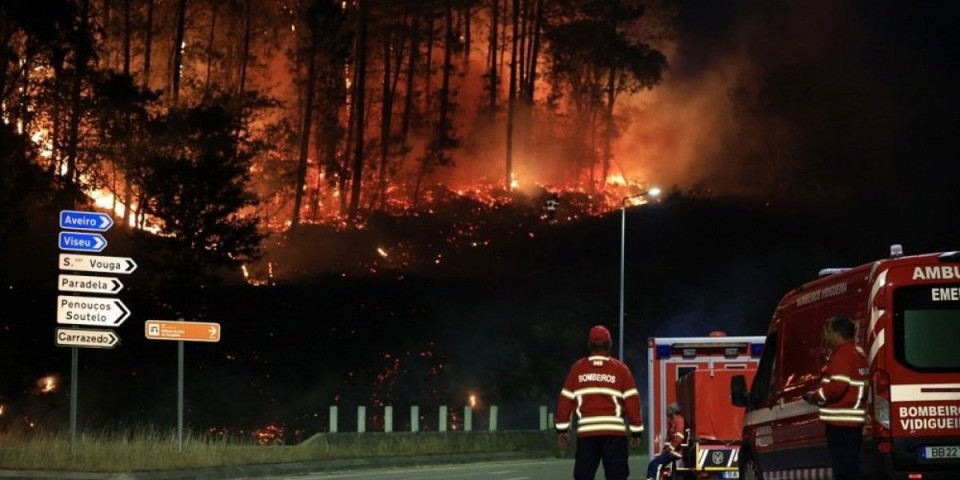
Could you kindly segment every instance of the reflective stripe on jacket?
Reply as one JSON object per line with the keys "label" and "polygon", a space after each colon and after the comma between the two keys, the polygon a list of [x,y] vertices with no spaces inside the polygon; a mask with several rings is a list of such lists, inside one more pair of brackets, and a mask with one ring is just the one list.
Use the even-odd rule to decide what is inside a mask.
{"label": "reflective stripe on jacket", "polygon": [[[563,433],[570,429],[573,412],[577,415],[577,437],[604,435],[625,436],[628,430],[632,435],[638,435],[644,430],[640,410],[640,401],[634,378],[627,366],[618,360],[605,355],[591,355],[576,362],[571,368],[558,398],[555,425],[558,432]],[[628,420],[625,426],[624,417]]]}
{"label": "reflective stripe on jacket", "polygon": [[864,425],[866,418],[865,403],[869,371],[864,352],[851,340],[847,340],[836,347],[829,357],[828,364],[824,367],[821,377],[821,386],[817,392],[819,403],[819,418],[826,423],[839,426],[851,426]]}

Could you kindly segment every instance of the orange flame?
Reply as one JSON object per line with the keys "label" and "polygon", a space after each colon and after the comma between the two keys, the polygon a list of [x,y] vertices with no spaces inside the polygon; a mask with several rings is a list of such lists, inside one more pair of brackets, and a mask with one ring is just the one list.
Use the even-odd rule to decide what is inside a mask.
{"label": "orange flame", "polygon": [[47,375],[37,380],[36,385],[36,389],[38,393],[42,394],[51,393],[55,391],[58,385],[59,381],[58,376],[54,375]]}

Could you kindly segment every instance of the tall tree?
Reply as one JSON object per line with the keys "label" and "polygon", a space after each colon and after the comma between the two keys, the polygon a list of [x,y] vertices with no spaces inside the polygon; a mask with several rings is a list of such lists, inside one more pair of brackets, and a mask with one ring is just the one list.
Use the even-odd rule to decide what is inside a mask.
{"label": "tall tree", "polygon": [[389,160],[393,138],[391,127],[397,86],[403,64],[405,39],[404,31],[409,15],[409,8],[404,8],[402,12],[388,6],[382,21],[386,24],[377,29],[381,32],[383,75],[381,89],[382,94],[380,128],[380,164],[378,170],[378,180],[374,200],[371,204],[375,209],[379,203],[379,208],[383,208],[386,201],[386,193],[387,173],[390,168]]}
{"label": "tall tree", "polygon": [[257,200],[247,190],[252,159],[264,146],[241,133],[239,146],[236,131],[247,132],[250,119],[235,97],[215,94],[196,107],[177,106],[151,122],[151,145],[136,175],[148,201],[145,206],[146,211],[160,222],[159,227],[177,243],[195,254],[191,257],[181,257],[174,262],[187,273],[199,274],[202,267],[234,265],[257,258],[261,251],[261,238],[257,219],[244,214],[246,209],[255,205]]}
{"label": "tall tree", "polygon": [[[579,145],[579,156],[585,157],[592,188],[596,162],[595,147],[598,128],[603,125],[601,169],[604,181],[609,171],[610,159],[610,144],[614,135],[613,109],[618,94],[625,92],[634,93],[651,88],[660,82],[667,61],[661,52],[630,36],[622,26],[628,22],[638,21],[643,13],[642,8],[628,8],[621,3],[607,0],[588,0],[580,4],[569,20],[550,27],[546,32],[551,62],[551,78],[557,87],[568,92],[577,113],[577,123],[574,136]],[[588,133],[589,143],[584,143],[584,133]],[[596,121],[602,119],[601,125]]]}
{"label": "tall tree", "polygon": [[217,17],[219,3],[219,0],[214,0],[211,5],[209,34],[207,48],[207,62],[205,86],[205,95],[210,93],[212,67],[214,59],[214,42],[215,38]]}
{"label": "tall tree", "polygon": [[452,0],[444,0],[444,58],[442,67],[441,84],[439,95],[439,110],[432,137],[422,158],[414,192],[415,203],[417,201],[424,179],[438,166],[449,166],[453,164],[452,151],[459,146],[451,116],[455,105],[452,100],[450,81],[453,68],[452,57],[457,41],[453,27],[453,5]]}
{"label": "tall tree", "polygon": [[313,1],[308,8],[306,15],[307,46],[306,47],[307,77],[303,83],[304,95],[298,162],[296,171],[295,196],[291,222],[291,229],[296,229],[299,224],[301,207],[306,179],[307,165],[313,115],[313,107],[316,88],[317,56],[321,33],[320,15],[324,12],[320,6],[323,1]]}
{"label": "tall tree", "polygon": [[499,12],[500,0],[491,0],[489,40],[488,43],[488,68],[487,72],[488,82],[489,103],[488,108],[491,116],[495,115],[498,95],[498,80],[499,74],[497,53],[499,49],[498,35],[499,19]]}
{"label": "tall tree", "polygon": [[143,72],[143,84],[146,88],[150,88],[151,60],[151,56],[153,40],[153,28],[155,0],[147,0],[147,9],[146,24],[144,28],[145,32],[144,47]]}
{"label": "tall tree", "polygon": [[355,48],[355,74],[354,93],[352,99],[354,103],[354,149],[351,173],[351,190],[347,217],[352,223],[357,218],[363,177],[365,129],[365,110],[367,59],[367,7],[368,0],[357,0],[357,28]]}
{"label": "tall tree", "polygon": [[178,0],[176,11],[176,21],[172,57],[171,85],[172,97],[174,102],[178,101],[179,97],[183,62],[183,47],[186,24],[186,18],[187,0]]}
{"label": "tall tree", "polygon": [[71,106],[67,144],[66,170],[64,176],[65,182],[68,187],[76,187],[79,178],[78,169],[78,163],[80,136],[80,124],[85,110],[82,101],[83,86],[86,78],[90,60],[94,53],[92,44],[88,40],[90,36],[90,0],[81,0],[80,4],[79,17],[77,24],[76,41],[73,46],[74,50],[74,63],[73,76],[71,84],[70,102]]}
{"label": "tall tree", "polygon": [[511,50],[510,73],[508,92],[508,111],[506,139],[506,157],[504,187],[507,191],[511,191],[513,176],[513,163],[514,135],[517,95],[518,70],[521,66],[518,62],[517,56],[520,47],[519,44],[520,38],[519,34],[520,0],[513,0],[512,30],[513,34]]}
{"label": "tall tree", "polygon": [[239,85],[238,91],[242,94],[245,90],[247,77],[247,68],[249,63],[252,15],[252,11],[251,4],[254,0],[244,0],[244,19],[243,23],[244,27],[243,47],[241,57]]}

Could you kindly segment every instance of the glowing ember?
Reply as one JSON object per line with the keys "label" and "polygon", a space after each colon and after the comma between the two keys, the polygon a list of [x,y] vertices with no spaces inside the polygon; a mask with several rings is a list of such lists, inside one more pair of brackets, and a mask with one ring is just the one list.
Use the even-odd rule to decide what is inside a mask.
{"label": "glowing ember", "polygon": [[42,394],[51,393],[55,391],[58,385],[59,379],[56,375],[48,375],[37,380],[36,385],[36,389],[38,393]]}
{"label": "glowing ember", "polygon": [[277,444],[281,444],[285,443],[284,434],[284,427],[276,424],[271,424],[253,431],[253,434],[258,444],[262,445]]}

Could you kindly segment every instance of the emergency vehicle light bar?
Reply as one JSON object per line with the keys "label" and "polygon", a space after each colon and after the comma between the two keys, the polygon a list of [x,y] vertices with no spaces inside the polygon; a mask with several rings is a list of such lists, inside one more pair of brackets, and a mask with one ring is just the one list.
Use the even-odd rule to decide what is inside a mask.
{"label": "emergency vehicle light bar", "polygon": [[689,359],[696,358],[698,354],[698,349],[703,349],[718,353],[722,352],[725,358],[735,358],[739,356],[741,351],[748,351],[751,356],[759,356],[762,351],[763,345],[754,343],[730,342],[714,342],[710,343],[706,342],[681,342],[669,344],[660,344],[656,345],[655,351],[657,358],[669,357],[674,354],[679,353],[682,358]]}
{"label": "emergency vehicle light bar", "polygon": [[818,276],[823,277],[832,275],[845,272],[851,268],[824,268],[819,271]]}
{"label": "emergency vehicle light bar", "polygon": [[693,348],[709,348],[713,349],[734,348],[746,348],[749,343],[731,342],[700,343],[694,342],[689,343],[675,343],[671,346],[676,349]]}

